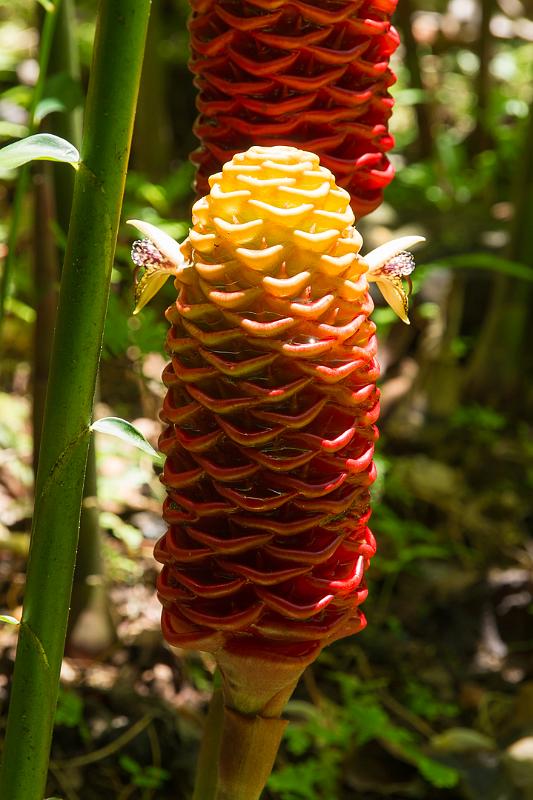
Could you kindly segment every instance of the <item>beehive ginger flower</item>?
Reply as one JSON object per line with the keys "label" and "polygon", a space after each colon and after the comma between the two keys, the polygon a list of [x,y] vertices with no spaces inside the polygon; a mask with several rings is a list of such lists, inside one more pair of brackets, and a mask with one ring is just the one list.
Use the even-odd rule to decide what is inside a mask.
{"label": "beehive ginger flower", "polygon": [[371,485],[375,477],[373,458],[379,402],[375,325],[369,318],[374,306],[368,292],[369,280],[375,280],[402,318],[406,319],[406,298],[400,280],[413,266],[404,250],[422,239],[406,236],[363,257],[349,196],[315,154],[286,146],[254,147],[235,156],[209,180],[210,192],[193,207],[193,228],[181,246],[146,222],[132,222],[147,238],[133,246],[134,261],[146,270],[139,284],[138,308],[171,273],[175,276],[177,300],[167,311],[169,364],[162,377],[168,390],[161,415],[165,428],[159,446],[167,458],[162,479],[168,492],[163,514],[169,529],[156,546],[155,556],[163,565],[158,581],[164,637],[174,646],[213,652],[222,672],[228,705],[243,712],[279,714],[303,668],[330,642],[361,630],[366,621],[359,607],[368,593],[363,576],[376,547],[369,525]]}

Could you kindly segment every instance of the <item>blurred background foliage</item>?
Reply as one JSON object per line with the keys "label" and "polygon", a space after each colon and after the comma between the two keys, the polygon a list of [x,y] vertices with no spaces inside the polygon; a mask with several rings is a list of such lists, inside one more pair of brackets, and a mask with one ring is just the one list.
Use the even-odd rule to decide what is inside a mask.
{"label": "blurred background foliage", "polygon": [[[380,547],[369,574],[368,627],[360,636],[336,644],[309,670],[286,712],[292,722],[265,797],[269,800],[376,800],[381,797],[435,800],[516,800],[533,797],[533,542],[530,531],[533,470],[531,365],[533,254],[533,0],[400,0],[396,18],[403,44],[395,57],[394,163],[398,171],[381,207],[359,224],[368,250],[394,235],[421,233],[428,244],[419,250],[409,328],[375,297],[381,348],[383,407],[373,525]],[[83,583],[99,591],[81,596],[66,647],[48,793],[67,800],[187,798],[213,666],[208,657],[171,654],[161,641],[151,548],[162,529],[159,511],[162,493],[150,459],[115,440],[97,438],[98,496],[87,496],[85,505],[99,515],[98,558],[90,555]],[[17,241],[14,286],[2,332],[3,354],[0,370],[0,612],[19,615],[32,502],[32,398],[47,372],[41,347],[51,336],[42,298],[53,305],[64,236],[61,213],[61,165],[56,165],[54,196],[49,166],[34,168]],[[194,90],[187,66],[187,0],[154,0],[123,218],[149,220],[180,240],[186,236],[191,202]],[[153,443],[157,442],[166,305],[173,299],[170,284],[139,316],[133,317],[131,231],[125,224],[119,239],[105,337],[97,412],[133,419]],[[0,7],[0,145],[27,135],[32,91],[38,72],[40,5],[30,0],[15,0]],[[67,75],[57,46],[37,116],[43,128],[58,131],[63,119],[79,117],[88,78],[96,4],[78,0],[71,38],[80,54],[80,78]],[[16,634],[9,625],[0,627],[0,735],[5,719]],[[4,174],[0,186],[0,256],[5,256],[16,175]]]}

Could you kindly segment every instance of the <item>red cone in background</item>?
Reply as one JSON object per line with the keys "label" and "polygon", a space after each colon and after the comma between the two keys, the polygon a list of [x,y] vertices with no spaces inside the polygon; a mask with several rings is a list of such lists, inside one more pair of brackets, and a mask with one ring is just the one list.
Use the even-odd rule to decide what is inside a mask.
{"label": "red cone in background", "polygon": [[192,58],[190,63],[199,92],[197,103],[200,114],[194,129],[201,145],[191,158],[198,167],[197,188],[199,195],[208,192],[208,178],[236,153],[254,145],[293,145],[317,153],[323,166],[333,171],[339,185],[350,191],[352,207],[357,217],[367,214],[380,204],[384,187],[392,180],[393,170],[385,154],[394,144],[386,126],[394,104],[387,88],[396,80],[388,61],[400,41],[390,21],[398,0],[317,0],[310,2],[279,0],[191,0],[193,14],[190,24]]}

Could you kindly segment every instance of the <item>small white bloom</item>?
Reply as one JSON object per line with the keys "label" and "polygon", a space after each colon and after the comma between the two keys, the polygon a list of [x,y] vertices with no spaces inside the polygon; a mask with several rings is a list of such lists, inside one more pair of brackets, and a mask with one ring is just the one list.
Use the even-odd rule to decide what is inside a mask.
{"label": "small white bloom", "polygon": [[376,283],[386,301],[405,324],[410,324],[407,314],[408,310],[408,292],[404,290],[403,280],[407,279],[410,286],[410,275],[415,267],[414,257],[406,250],[416,244],[425,241],[424,237],[418,236],[405,236],[387,243],[373,250],[362,259],[368,268],[367,279]]}

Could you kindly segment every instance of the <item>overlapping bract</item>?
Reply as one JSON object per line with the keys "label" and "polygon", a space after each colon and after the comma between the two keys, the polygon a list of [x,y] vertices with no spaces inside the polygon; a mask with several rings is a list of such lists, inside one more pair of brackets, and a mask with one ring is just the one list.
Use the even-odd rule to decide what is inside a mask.
{"label": "overlapping bract", "polygon": [[163,633],[171,644],[205,650],[240,650],[304,659],[334,639],[358,631],[365,622],[358,606],[367,595],[363,575],[376,546],[367,525],[378,403],[375,326],[368,318],[373,306],[367,290],[366,262],[358,255],[361,243],[346,191],[337,187],[330,171],[313,155],[290,147],[254,148],[236,157],[210,180],[211,191],[193,207],[193,227],[181,250],[189,266],[179,269],[177,302],[166,312],[171,325],[166,344],[171,360],[163,376],[168,390],[161,416],[166,426],[159,445],[167,457],[163,478],[168,494],[163,513],[169,529],[156,547],[156,558],[164,564],[157,586],[163,609]]}
{"label": "overlapping bract", "polygon": [[243,0],[192,0],[193,15],[190,24],[192,55],[191,66],[199,92],[197,103],[200,114],[195,130],[201,144],[192,157],[198,168],[197,187],[200,195],[208,191],[208,177],[237,152],[255,144],[265,145],[288,144],[303,147],[317,153],[322,163],[334,173],[339,184],[350,192],[354,211],[358,217],[370,212],[381,203],[383,188],[392,180],[393,170],[385,154],[394,144],[387,127],[393,102],[387,88],[396,80],[389,67],[389,59],[400,41],[390,22],[397,0]]}

